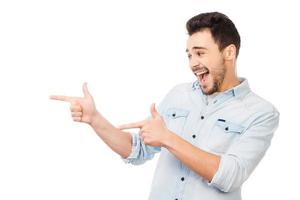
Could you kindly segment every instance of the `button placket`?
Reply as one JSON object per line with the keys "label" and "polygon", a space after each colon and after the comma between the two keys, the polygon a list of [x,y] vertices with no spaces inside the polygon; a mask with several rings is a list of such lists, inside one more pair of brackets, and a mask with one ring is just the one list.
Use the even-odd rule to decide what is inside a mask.
{"label": "button placket", "polygon": [[177,177],[177,185],[178,189],[175,193],[173,197],[175,199],[182,199],[183,193],[184,193],[184,189],[187,183],[187,178],[189,177],[190,171],[185,165],[181,166],[183,167],[183,173]]}
{"label": "button placket", "polygon": [[[200,112],[200,116],[198,118],[198,122],[199,122],[197,126],[195,127],[197,128],[194,130],[198,132],[192,134],[191,136],[193,141],[192,143],[196,146],[198,146],[201,142],[203,137],[204,139],[206,134],[206,132],[202,133],[201,130],[206,126],[202,126],[204,125],[206,120],[207,120],[207,113],[205,112],[207,109],[207,107],[205,108]],[[198,138],[198,135],[200,139],[201,137],[201,140],[197,139],[197,141],[196,138]]]}

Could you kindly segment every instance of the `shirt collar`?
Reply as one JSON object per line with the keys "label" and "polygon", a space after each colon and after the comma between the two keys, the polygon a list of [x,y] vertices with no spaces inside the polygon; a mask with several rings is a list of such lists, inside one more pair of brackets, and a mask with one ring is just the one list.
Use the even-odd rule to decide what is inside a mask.
{"label": "shirt collar", "polygon": [[[240,97],[245,96],[248,92],[249,94],[250,88],[248,82],[249,81],[245,78],[239,78],[240,82],[240,84],[221,93],[228,95],[236,97]],[[198,80],[197,80],[192,84],[192,88],[195,92],[196,89],[197,91],[199,90],[202,95],[204,95],[200,86],[200,84]]]}
{"label": "shirt collar", "polygon": [[232,88],[233,94],[234,96],[238,97],[242,97],[249,93],[250,91],[250,89],[249,84],[247,79],[243,78],[239,78],[240,82],[240,84]]}

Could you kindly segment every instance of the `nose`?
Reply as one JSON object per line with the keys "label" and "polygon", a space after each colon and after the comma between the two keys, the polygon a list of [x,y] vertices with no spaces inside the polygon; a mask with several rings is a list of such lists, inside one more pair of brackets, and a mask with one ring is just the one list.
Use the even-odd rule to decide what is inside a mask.
{"label": "nose", "polygon": [[200,62],[195,58],[191,57],[189,63],[189,64],[191,68],[191,69],[198,68],[200,64]]}

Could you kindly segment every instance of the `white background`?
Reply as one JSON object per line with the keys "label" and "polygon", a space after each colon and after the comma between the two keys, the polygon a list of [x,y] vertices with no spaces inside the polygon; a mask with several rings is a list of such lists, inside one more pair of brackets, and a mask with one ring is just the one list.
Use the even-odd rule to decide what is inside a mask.
{"label": "white background", "polygon": [[296,1],[202,1],[146,1],[86,1],[73,0],[29,1],[0,0],[0,7],[0,134],[0,200],[19,199],[43,200],[52,199],[93,200],[100,199],[129,199],[138,200],[147,199],[157,158],[141,166],[127,165],[103,143],[88,125],[71,121],[68,103],[48,100],[48,95],[55,94],[82,96],[81,84],[86,80],[100,112],[115,125],[144,119],[148,115],[151,103],[160,101],[171,87],[178,83],[194,81],[194,76],[189,69],[185,51],[187,35],[184,23],[191,17],[202,12],[217,11],[225,13],[234,21],[241,35],[242,43],[238,64],[238,75],[248,78],[251,88],[257,93],[274,104],[281,113],[280,125],[274,137],[271,147],[262,161],[243,186],[243,199],[299,199],[298,183],[299,178],[299,98],[298,94],[299,76],[299,16]]}

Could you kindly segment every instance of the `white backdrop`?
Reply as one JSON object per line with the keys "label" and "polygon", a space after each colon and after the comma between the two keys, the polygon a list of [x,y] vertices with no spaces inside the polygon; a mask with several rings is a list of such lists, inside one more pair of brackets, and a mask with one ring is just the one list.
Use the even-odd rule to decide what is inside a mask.
{"label": "white backdrop", "polygon": [[102,199],[127,199],[138,200],[147,199],[157,158],[141,166],[127,165],[103,143],[88,125],[73,122],[70,116],[68,103],[48,100],[50,94],[59,94],[76,96],[82,95],[81,85],[86,80],[100,112],[115,125],[144,119],[148,115],[151,102],[159,102],[170,88],[179,83],[194,81],[194,76],[189,69],[185,51],[187,35],[184,23],[191,17],[202,12],[217,11],[225,13],[234,21],[241,35],[242,43],[238,64],[238,72],[240,76],[248,78],[251,88],[260,95],[274,104],[281,113],[280,125],[275,135],[271,146],[263,160],[243,187],[243,200],[262,199],[299,199],[298,185],[299,173],[299,97],[298,93],[299,69],[299,17],[296,1],[219,1],[215,0],[199,1],[164,1],[154,0],[145,2],[129,0],[92,1],[69,0],[33,1],[0,0],[0,89],[1,93],[0,138],[0,200],[21,199],[42,200],[53,199],[91,200]]}

